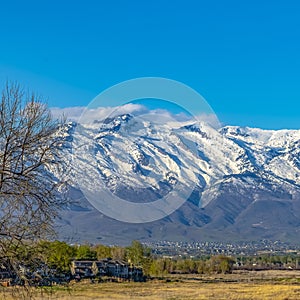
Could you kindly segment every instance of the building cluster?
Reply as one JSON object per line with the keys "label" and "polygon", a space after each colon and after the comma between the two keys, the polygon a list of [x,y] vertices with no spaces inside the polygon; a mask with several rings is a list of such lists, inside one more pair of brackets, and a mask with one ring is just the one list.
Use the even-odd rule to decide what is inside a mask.
{"label": "building cluster", "polygon": [[144,281],[143,271],[141,267],[137,267],[131,264],[124,261],[118,260],[113,260],[109,258],[100,260],[96,261],[88,260],[78,260],[72,261],[71,266],[71,272],[72,276],[76,279],[102,277],[112,277],[131,280],[136,281]]}
{"label": "building cluster", "polygon": [[78,281],[82,279],[113,279],[139,281],[144,281],[145,279],[142,268],[126,262],[118,260],[113,260],[108,258],[96,261],[92,260],[75,260],[71,262],[70,268],[70,272],[60,272],[53,268],[49,268],[46,264],[42,264],[39,266],[34,268],[31,266],[26,267],[24,266],[20,266],[16,269],[11,268],[7,262],[0,263],[0,283],[2,286],[17,285],[23,285],[27,281],[34,285],[51,285],[57,283],[66,283],[73,279]]}

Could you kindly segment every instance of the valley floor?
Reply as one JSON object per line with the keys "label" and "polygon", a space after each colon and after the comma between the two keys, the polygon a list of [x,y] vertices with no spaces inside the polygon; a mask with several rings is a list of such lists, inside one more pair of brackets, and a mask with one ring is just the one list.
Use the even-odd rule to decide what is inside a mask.
{"label": "valley floor", "polygon": [[[170,276],[159,279],[154,279],[144,283],[126,282],[119,283],[113,282],[94,284],[87,282],[83,282],[71,284],[67,287],[63,287],[59,286],[41,291],[35,291],[35,299],[42,300],[42,299],[81,300],[112,299],[120,300],[137,299],[153,300],[158,299],[224,299],[228,300],[239,299],[250,299],[255,300],[270,299],[288,300],[295,299],[300,299],[300,271],[245,271],[232,274],[220,275],[198,275],[194,276],[178,275]],[[3,289],[0,299],[18,299],[10,295],[10,289]]]}

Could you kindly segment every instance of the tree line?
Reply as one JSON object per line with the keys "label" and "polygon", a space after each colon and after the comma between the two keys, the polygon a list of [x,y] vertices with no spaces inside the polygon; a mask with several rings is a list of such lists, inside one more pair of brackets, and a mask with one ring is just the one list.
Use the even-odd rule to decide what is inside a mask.
{"label": "tree line", "polygon": [[[59,272],[64,273],[68,273],[70,269],[70,264],[72,260],[98,260],[106,258],[110,258],[114,260],[118,260],[125,261],[136,266],[142,267],[143,271],[146,276],[161,276],[173,273],[196,273],[200,274],[209,273],[226,273],[231,272],[235,261],[233,258],[222,255],[208,257],[204,257],[200,259],[170,258],[155,257],[150,248],[145,246],[138,241],[132,241],[131,245],[126,247],[101,245],[90,245],[86,244],[82,245],[70,245],[65,242],[59,241],[46,241],[44,240],[32,245],[32,254],[37,260],[46,264],[51,268],[55,269]],[[27,257],[26,260],[33,261]]]}

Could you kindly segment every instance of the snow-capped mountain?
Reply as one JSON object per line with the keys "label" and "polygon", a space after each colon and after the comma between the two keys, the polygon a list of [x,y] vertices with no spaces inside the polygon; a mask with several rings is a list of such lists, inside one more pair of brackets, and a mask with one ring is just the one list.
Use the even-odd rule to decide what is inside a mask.
{"label": "snow-capped mountain", "polygon": [[[253,240],[260,238],[295,240],[299,234],[300,224],[300,130],[281,130],[277,131],[227,126],[217,130],[202,122],[157,122],[151,119],[124,114],[99,122],[95,121],[89,124],[69,123],[65,135],[66,139],[65,156],[70,162],[71,168],[70,173],[64,175],[70,178],[70,196],[78,202],[63,212],[60,224],[60,233],[63,238],[111,243],[125,243],[131,239],[151,240],[203,240],[207,239],[224,240]],[[165,218],[148,223],[132,224],[114,220],[97,211],[93,206],[95,202],[89,195],[104,197],[109,194],[100,194],[104,190],[128,202],[139,203],[150,203],[158,200],[163,201],[168,194],[183,200],[183,205]],[[119,221],[125,212],[120,206],[120,211],[115,212]],[[106,211],[112,209],[106,200],[101,205],[106,205]]]}

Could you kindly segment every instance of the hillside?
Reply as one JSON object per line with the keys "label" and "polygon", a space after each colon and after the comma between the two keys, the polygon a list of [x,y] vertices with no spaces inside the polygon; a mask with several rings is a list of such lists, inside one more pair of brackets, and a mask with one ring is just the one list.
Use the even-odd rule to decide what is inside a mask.
{"label": "hillside", "polygon": [[[64,175],[71,180],[69,196],[76,202],[63,212],[58,224],[59,237],[72,241],[85,241],[123,244],[132,239],[147,240],[253,240],[264,238],[297,242],[300,225],[300,130],[264,130],[255,128],[227,126],[217,130],[201,122],[160,123],[128,114],[124,114],[91,124],[68,123],[65,135],[67,143],[64,150],[66,159],[70,160],[70,173]],[[158,208],[152,205],[155,201],[163,203]],[[122,202],[115,202],[115,199],[125,200]],[[127,203],[119,207],[116,203]]]}

